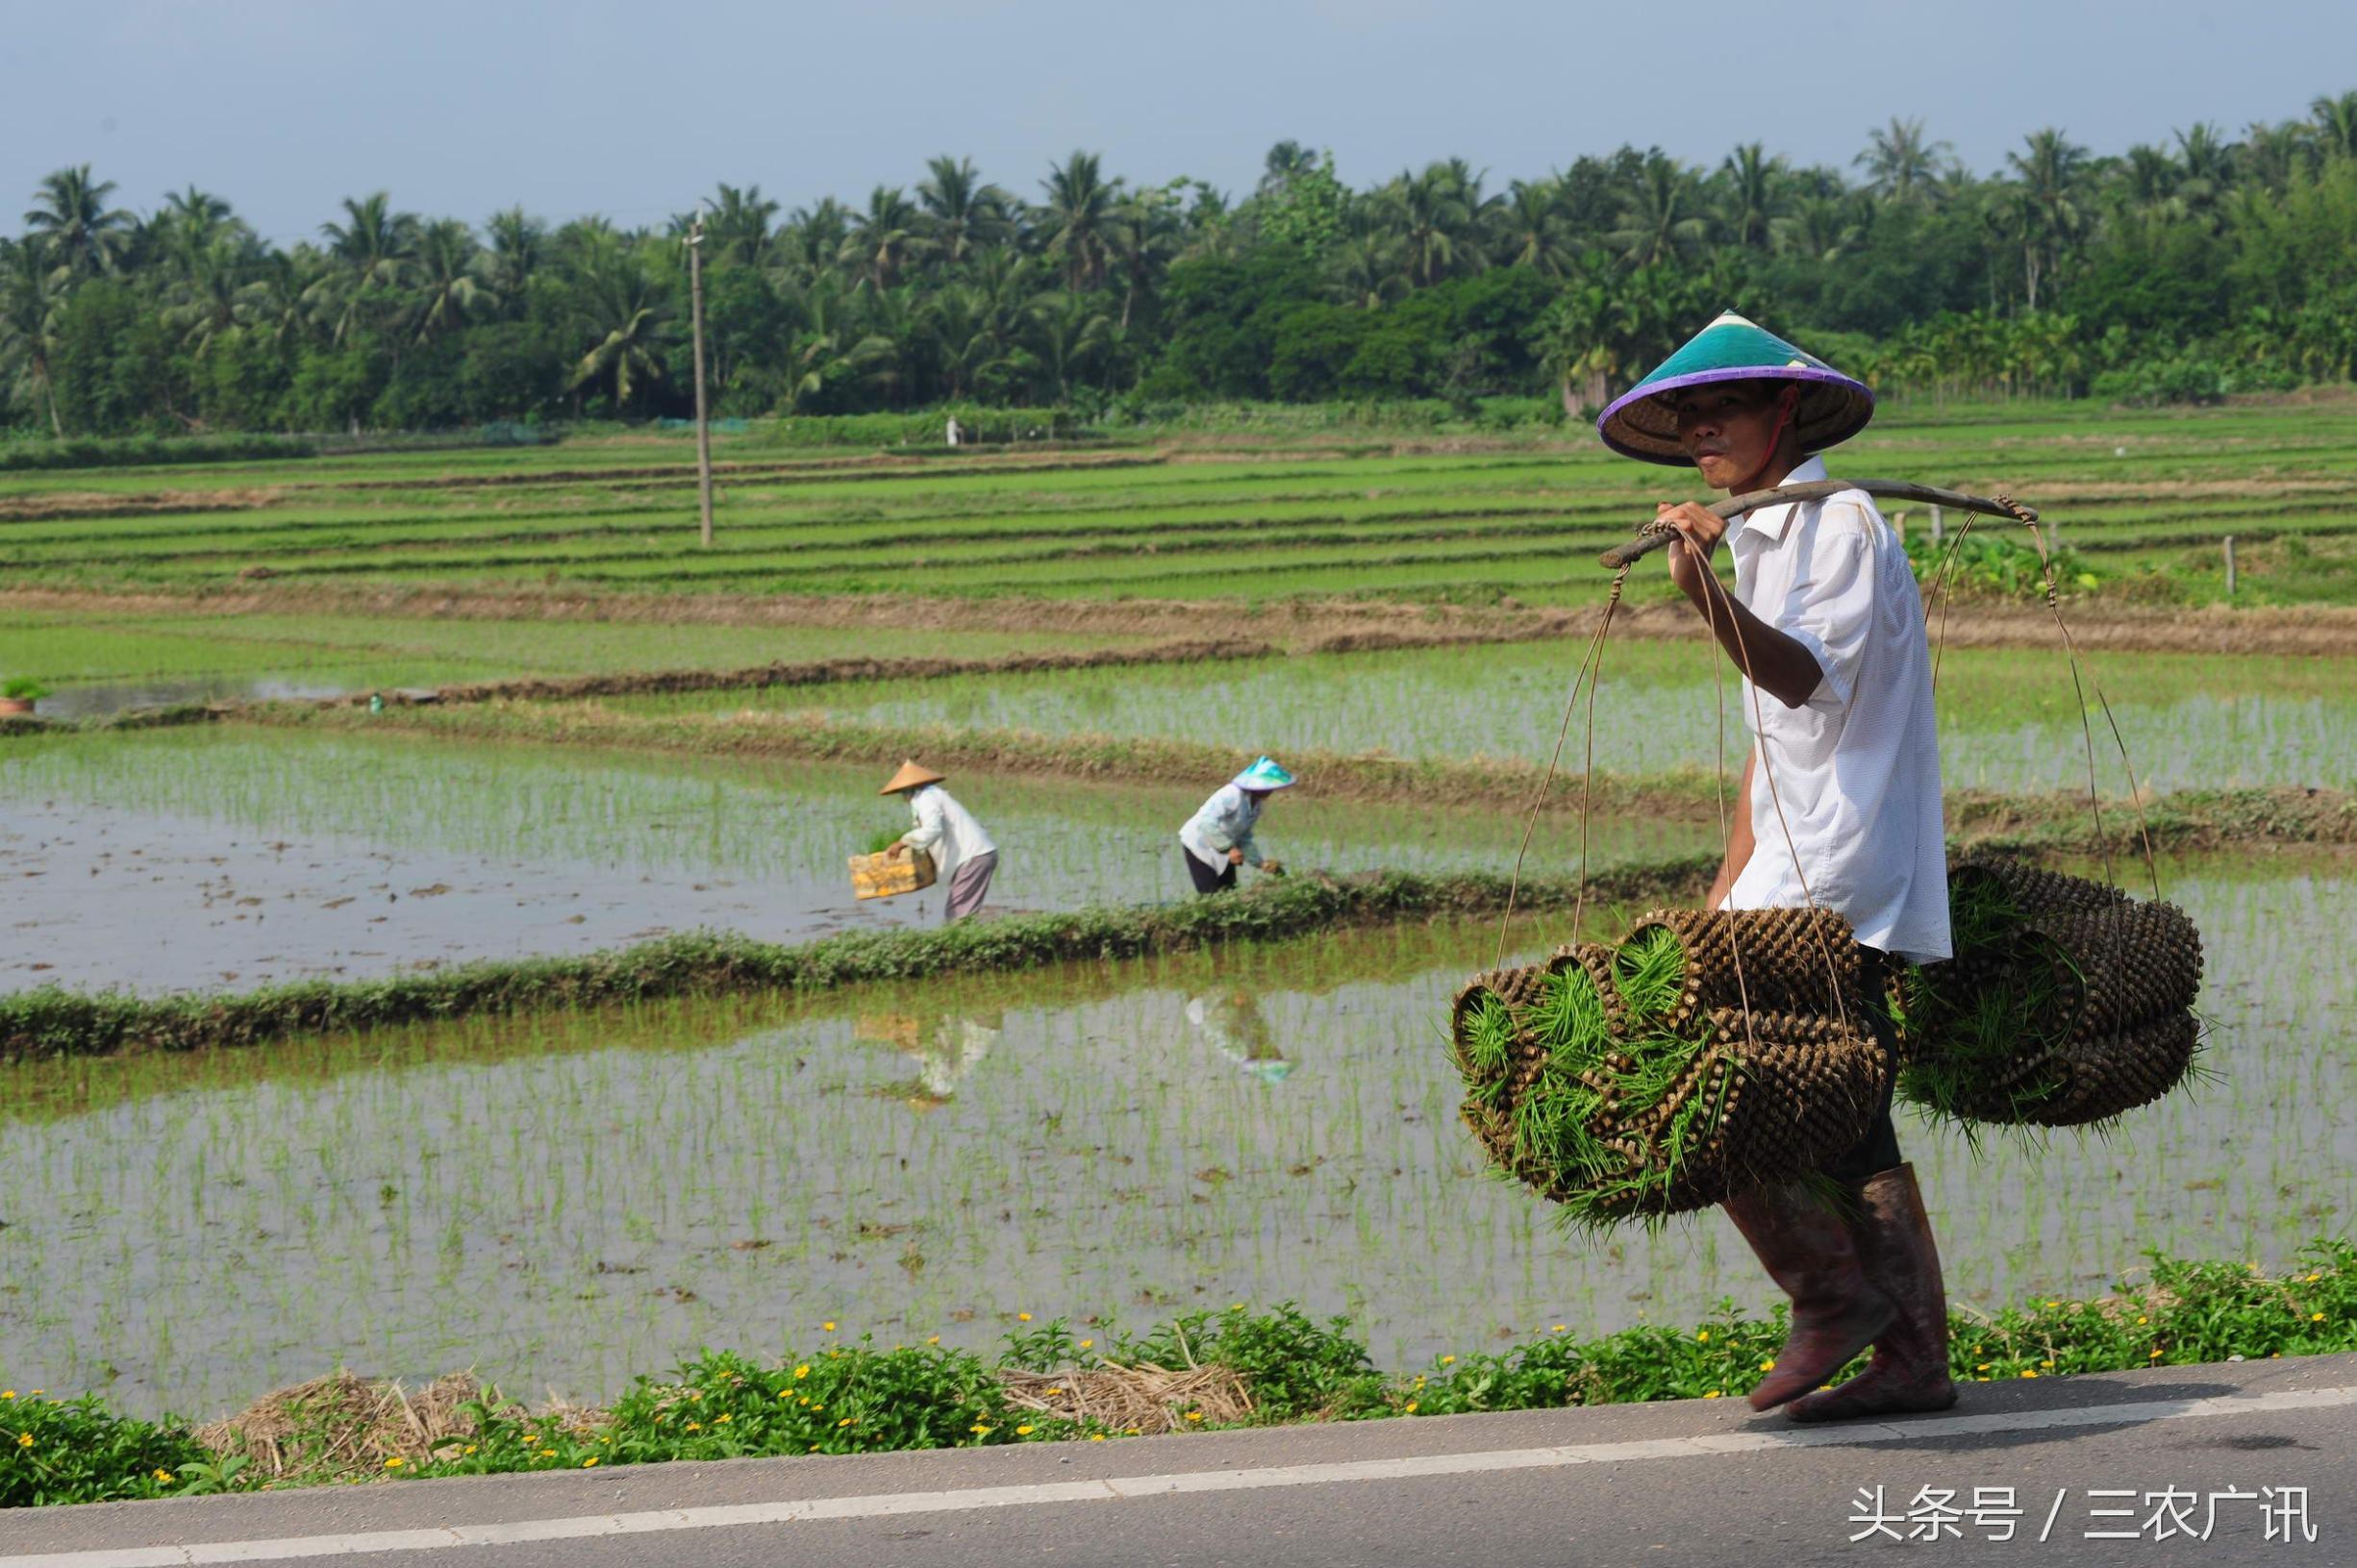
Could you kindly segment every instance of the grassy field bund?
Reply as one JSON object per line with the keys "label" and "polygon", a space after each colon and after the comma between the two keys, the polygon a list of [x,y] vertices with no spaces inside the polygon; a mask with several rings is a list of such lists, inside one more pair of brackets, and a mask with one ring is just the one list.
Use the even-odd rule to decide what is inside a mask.
{"label": "grassy field bund", "polygon": [[[1485,1176],[1442,1047],[1446,1000],[1469,973],[1698,887],[1745,738],[1737,696],[1654,560],[1638,567],[1605,659],[1589,779],[1582,714],[1543,799],[1567,689],[1607,588],[1592,556],[1692,480],[1610,458],[1581,430],[1505,436],[1292,425],[1269,421],[957,453],[793,448],[764,428],[723,437],[716,547],[699,549],[688,439],[613,433],[549,446],[0,473],[0,676],[51,687],[34,719],[0,720],[0,1505],[419,1474],[972,1443],[1739,1392],[1776,1342],[1767,1286],[1721,1221],[1575,1248],[1529,1194]],[[2332,945],[2357,884],[2357,401],[2177,410],[1891,407],[1835,471],[2015,493],[2059,528],[2066,616],[2137,771],[2092,712],[2096,834],[2079,692],[2018,537],[1962,561],[1938,678],[1952,833],[2144,879],[2140,828],[2206,942],[2204,1081],[2135,1114],[2131,1138],[1969,1143],[1949,1127],[1904,1130],[1943,1227],[1959,1377],[1995,1379],[2352,1347],[2351,979]],[[905,813],[874,787],[909,753],[944,766],[1007,855],[989,921],[941,932],[918,901],[852,908],[841,859]],[[1263,750],[1302,775],[1262,831],[1297,876],[1192,902],[1172,835],[1205,792]],[[567,1396],[563,1409],[489,1402],[465,1367]],[[204,1420],[343,1366],[362,1370],[221,1424]],[[1183,1332],[1200,1377],[1157,1384]],[[1522,914],[1502,941],[1497,917],[1519,859]]]}

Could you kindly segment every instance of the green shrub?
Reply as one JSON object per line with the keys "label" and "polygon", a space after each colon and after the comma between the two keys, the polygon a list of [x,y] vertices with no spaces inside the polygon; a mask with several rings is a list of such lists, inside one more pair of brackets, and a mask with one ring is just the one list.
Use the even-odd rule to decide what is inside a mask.
{"label": "green shrub", "polygon": [[126,1418],[109,1411],[94,1394],[68,1401],[46,1398],[41,1390],[0,1389],[0,1507],[158,1497],[178,1492],[194,1478],[183,1476],[193,1465],[210,1475],[212,1456],[185,1427]]}

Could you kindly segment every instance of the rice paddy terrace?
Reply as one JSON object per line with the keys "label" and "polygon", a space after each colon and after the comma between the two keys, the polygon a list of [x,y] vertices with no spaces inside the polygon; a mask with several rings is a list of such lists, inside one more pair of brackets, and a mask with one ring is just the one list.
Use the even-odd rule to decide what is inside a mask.
{"label": "rice paddy terrace", "polygon": [[[1684,483],[1573,445],[1266,439],[855,458],[778,449],[724,439],[717,546],[699,549],[686,443],[653,437],[540,449],[0,476],[0,675],[42,682],[41,723],[0,734],[0,994],[44,985],[197,997],[320,977],[362,984],[483,959],[575,955],[709,927],[785,943],[936,921],[939,898],[854,906],[840,859],[900,820],[874,764],[913,750],[941,759],[1005,852],[993,909],[1048,912],[1184,898],[1175,830],[1213,784],[1265,749],[1306,776],[1263,824],[1267,847],[1298,870],[1565,873],[1689,861],[1718,845],[1717,773],[1744,744],[1735,694],[1642,566],[1596,705],[1594,818],[1581,829],[1574,749],[1524,848],[1525,821],[1605,580],[1592,557]],[[1716,1219],[1612,1248],[1566,1243],[1461,1132],[1442,1036],[1447,993],[1496,956],[1493,923],[1441,920],[1149,958],[789,996],[752,992],[306,1036],[238,1051],[22,1059],[0,1067],[13,1182],[0,1198],[0,1371],[48,1387],[110,1386],[118,1405],[208,1413],[341,1363],[410,1376],[460,1366],[594,1399],[706,1342],[759,1348],[817,1322],[987,1345],[1014,1310],[1140,1319],[1217,1297],[1353,1312],[1392,1364],[1546,1327],[1680,1321],[1767,1289]],[[1947,1132],[1912,1129],[1963,1301],[2099,1286],[2149,1246],[2278,1261],[2354,1207],[2348,975],[2319,936],[2347,925],[2357,744],[2349,539],[2357,536],[2357,410],[2327,406],[2178,414],[1984,410],[1888,418],[1843,469],[2021,495],[2044,508],[2074,558],[2068,612],[2138,771],[2133,788],[2097,713],[2095,772],[2115,847],[2132,794],[2165,823],[2163,877],[2208,941],[2209,1082],[2139,1115],[2132,1139],[1968,1151]],[[1953,607],[1939,684],[1953,832],[2017,832],[2078,850],[2089,768],[2077,697],[2042,601],[1981,587]],[[1542,915],[1515,930],[1525,954],[1562,938]],[[2233,533],[2242,575],[2227,608],[2219,539]]]}

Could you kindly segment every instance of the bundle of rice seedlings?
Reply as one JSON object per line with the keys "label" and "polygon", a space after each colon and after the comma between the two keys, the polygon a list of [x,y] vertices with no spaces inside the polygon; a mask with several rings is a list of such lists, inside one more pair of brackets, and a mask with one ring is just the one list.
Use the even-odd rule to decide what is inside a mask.
{"label": "bundle of rice seedlings", "polygon": [[1901,970],[1897,989],[1904,1058],[1897,1093],[1941,1118],[2006,1126],[2065,1127],[2105,1122],[2170,1091],[2190,1071],[2201,1037],[2193,1005],[2199,991],[2202,958],[2198,933],[2184,912],[2166,903],[2142,903],[2106,884],[1994,857],[1974,857],[1949,868],[1952,959]]}
{"label": "bundle of rice seedlings", "polygon": [[1450,1051],[1468,1091],[1462,1115],[1498,1169],[1558,1203],[1567,1224],[1592,1229],[1694,1209],[1754,1184],[1808,1172],[1859,1139],[1879,1104],[1889,1065],[1869,1036],[1849,929],[1836,915],[1795,910],[1727,912],[1674,910],[1646,915],[1617,947],[1587,943],[1559,950],[1545,964],[1476,976],[1456,997]]}

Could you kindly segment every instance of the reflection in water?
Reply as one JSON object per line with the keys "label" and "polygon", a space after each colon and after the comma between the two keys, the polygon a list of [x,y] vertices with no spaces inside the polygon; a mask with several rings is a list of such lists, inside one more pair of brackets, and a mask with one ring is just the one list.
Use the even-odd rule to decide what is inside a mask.
{"label": "reflection in water", "polygon": [[930,1099],[944,1103],[953,1097],[961,1082],[990,1055],[1004,1031],[1003,1011],[995,1008],[976,1013],[940,1012],[925,1016],[903,1012],[861,1014],[853,1023],[853,1037],[884,1044],[916,1059],[915,1082]]}
{"label": "reflection in water", "polygon": [[1270,1083],[1284,1080],[1294,1067],[1274,1042],[1253,993],[1241,989],[1205,992],[1190,999],[1185,1009],[1188,1021],[1215,1048],[1245,1071]]}

